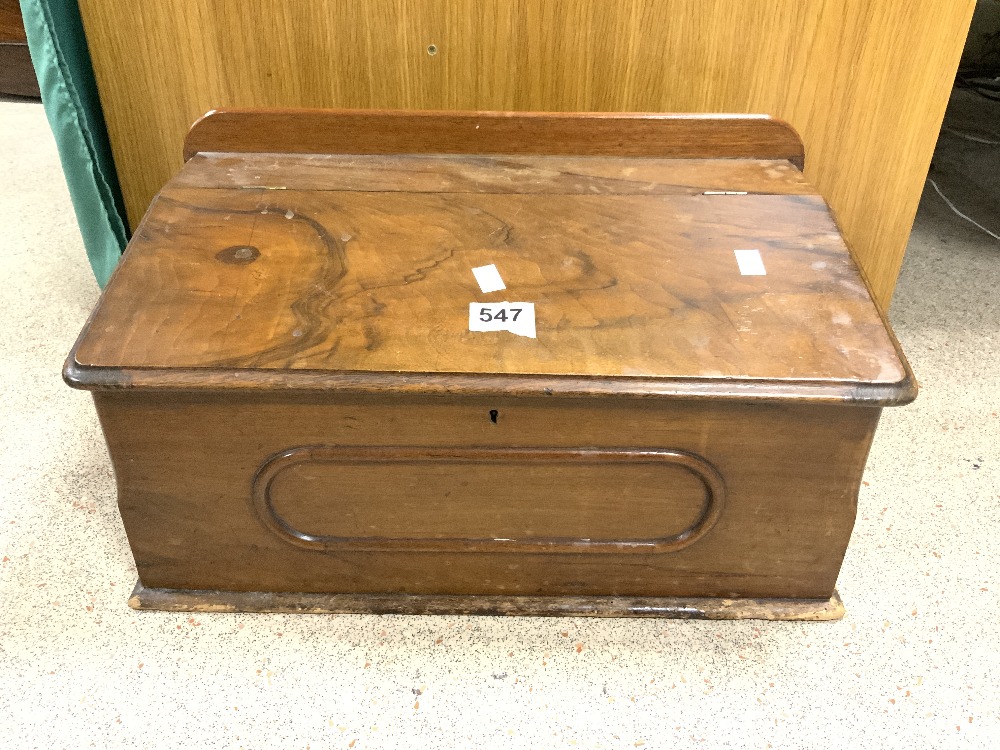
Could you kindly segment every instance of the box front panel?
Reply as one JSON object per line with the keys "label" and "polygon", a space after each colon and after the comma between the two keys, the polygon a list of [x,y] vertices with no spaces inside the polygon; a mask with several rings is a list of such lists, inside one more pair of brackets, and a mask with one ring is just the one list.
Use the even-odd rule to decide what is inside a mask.
{"label": "box front panel", "polygon": [[832,592],[854,521],[858,487],[879,411],[863,407],[761,404],[713,401],[659,402],[564,399],[389,399],[257,394],[198,395],[175,393],[108,392],[94,394],[118,478],[120,508],[142,581],[147,587],[243,591],[655,596],[826,597]]}

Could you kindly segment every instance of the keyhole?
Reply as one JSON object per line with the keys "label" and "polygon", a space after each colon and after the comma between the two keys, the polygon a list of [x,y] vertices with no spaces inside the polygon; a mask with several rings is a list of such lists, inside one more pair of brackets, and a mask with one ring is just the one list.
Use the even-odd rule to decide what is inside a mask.
{"label": "keyhole", "polygon": [[489,411],[490,420],[493,424],[497,424],[499,412],[495,409]]}

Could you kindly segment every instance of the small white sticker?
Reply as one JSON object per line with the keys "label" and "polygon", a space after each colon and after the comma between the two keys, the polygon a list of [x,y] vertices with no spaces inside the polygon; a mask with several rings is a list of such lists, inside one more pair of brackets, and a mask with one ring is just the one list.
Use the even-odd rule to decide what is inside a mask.
{"label": "small white sticker", "polygon": [[766,275],[766,270],[761,257],[759,250],[755,249],[738,249],[734,251],[741,275],[761,276]]}
{"label": "small white sticker", "polygon": [[474,332],[491,331],[508,331],[520,336],[536,338],[535,314],[534,303],[516,302],[504,302],[500,303],[470,303],[469,310],[469,330]]}
{"label": "small white sticker", "polygon": [[507,289],[494,263],[486,266],[473,268],[472,271],[483,293],[488,293]]}

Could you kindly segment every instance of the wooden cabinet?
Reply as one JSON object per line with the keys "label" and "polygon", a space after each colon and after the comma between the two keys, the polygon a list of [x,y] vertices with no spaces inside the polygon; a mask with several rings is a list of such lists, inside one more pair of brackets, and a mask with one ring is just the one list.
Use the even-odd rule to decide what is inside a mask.
{"label": "wooden cabinet", "polygon": [[365,2],[318,0],[161,0],[79,1],[129,218],[135,228],[153,197],[182,164],[179,145],[190,123],[208,110],[223,107],[326,107],[376,109],[681,112],[762,112],[788,120],[802,136],[810,157],[805,173],[830,206],[879,303],[888,306],[974,7],[974,0],[891,2],[864,0],[653,0],[625,3],[602,0],[440,0]]}
{"label": "wooden cabinet", "polygon": [[0,0],[0,95],[8,95],[28,97],[39,97],[39,89],[28,48],[24,25],[18,0]]}

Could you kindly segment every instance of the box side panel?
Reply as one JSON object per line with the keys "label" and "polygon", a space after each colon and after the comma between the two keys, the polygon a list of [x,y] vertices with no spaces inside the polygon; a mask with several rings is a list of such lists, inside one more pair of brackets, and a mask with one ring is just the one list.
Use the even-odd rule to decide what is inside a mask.
{"label": "box side panel", "polygon": [[[858,487],[880,410],[846,406],[526,399],[379,399],[297,395],[100,392],[94,394],[117,475],[121,512],[143,584],[155,588],[248,591],[363,593],[773,597],[825,598],[831,596],[854,522]],[[261,509],[262,478],[282,453],[321,457],[318,463],[299,462],[273,482],[272,510],[293,521],[291,530],[269,523]],[[691,475],[720,476],[721,486],[635,456],[693,456]],[[718,514],[692,541],[686,535],[711,508],[714,491]],[[649,530],[620,516],[632,513],[649,515]],[[546,548],[532,543],[554,539],[564,544]],[[476,502],[494,519],[476,517]],[[664,504],[656,504],[657,486],[663,485]]]}

